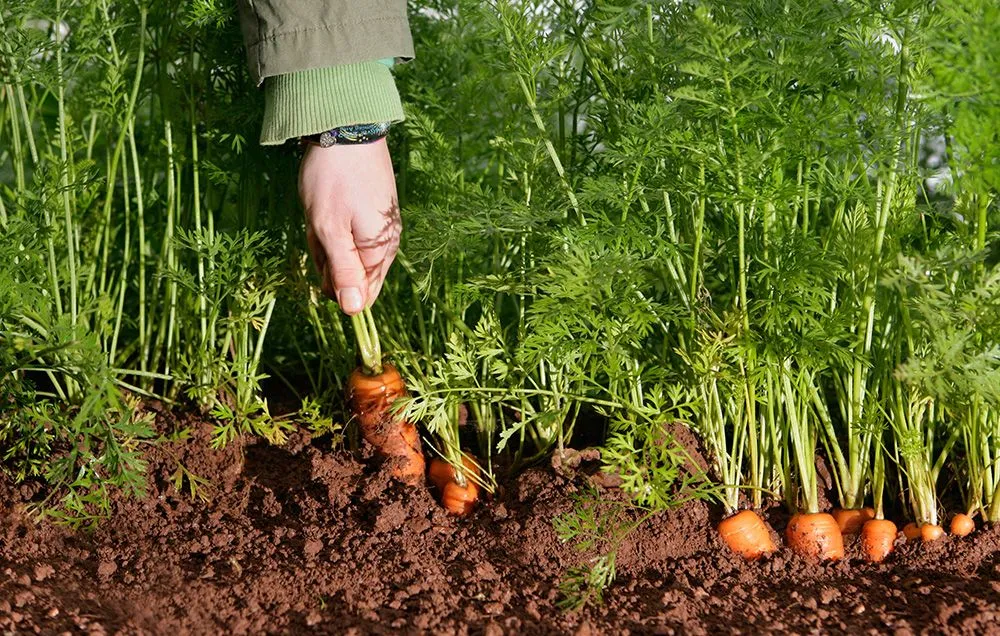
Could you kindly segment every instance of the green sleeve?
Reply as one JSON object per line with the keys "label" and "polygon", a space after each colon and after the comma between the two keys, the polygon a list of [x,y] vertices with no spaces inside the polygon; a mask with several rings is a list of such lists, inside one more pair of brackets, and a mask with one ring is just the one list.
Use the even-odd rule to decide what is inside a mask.
{"label": "green sleeve", "polygon": [[318,133],[345,125],[402,120],[403,114],[400,100],[390,68],[391,60],[382,60],[295,72],[267,78],[265,82],[265,110],[260,143],[266,145],[280,144],[291,138]]}

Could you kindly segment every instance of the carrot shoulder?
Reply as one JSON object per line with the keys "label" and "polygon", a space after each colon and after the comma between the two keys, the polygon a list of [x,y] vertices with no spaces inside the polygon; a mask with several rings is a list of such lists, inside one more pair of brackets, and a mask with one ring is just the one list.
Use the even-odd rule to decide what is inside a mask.
{"label": "carrot shoulder", "polygon": [[875,518],[875,514],[874,509],[870,508],[849,509],[841,508],[837,508],[831,513],[840,528],[842,535],[853,535],[859,533],[866,522]]}
{"label": "carrot shoulder", "polygon": [[951,533],[956,536],[963,537],[972,533],[975,529],[975,523],[970,515],[963,513],[958,513],[953,518],[950,525]]}
{"label": "carrot shoulder", "polygon": [[833,516],[827,513],[798,513],[791,518],[785,531],[786,541],[793,550],[802,555],[827,560],[838,560],[844,557],[844,550],[843,537],[839,527]]}
{"label": "carrot shoulder", "polygon": [[479,469],[475,461],[467,456],[462,455],[463,474],[461,478],[450,463],[440,458],[433,459],[430,464],[428,478],[440,493],[442,506],[453,514],[460,516],[468,515],[477,504],[480,494],[480,489],[474,478],[479,476]]}
{"label": "carrot shoulder", "polygon": [[757,513],[751,510],[743,510],[729,517],[721,522],[718,527],[718,532],[727,545],[735,552],[747,559],[753,560],[774,552],[776,548],[767,526]]}
{"label": "carrot shoulder", "polygon": [[862,528],[861,539],[863,552],[867,561],[878,563],[882,561],[892,552],[898,532],[896,526],[892,521],[883,519],[869,519]]}

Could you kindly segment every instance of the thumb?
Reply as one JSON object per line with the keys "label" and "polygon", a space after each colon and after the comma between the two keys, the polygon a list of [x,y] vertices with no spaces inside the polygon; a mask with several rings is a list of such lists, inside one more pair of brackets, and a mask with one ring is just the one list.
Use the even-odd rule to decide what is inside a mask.
{"label": "thumb", "polygon": [[324,283],[332,283],[333,293],[342,310],[349,315],[356,315],[365,307],[368,283],[365,269],[351,233],[345,232],[333,239],[324,246],[327,257],[328,272],[324,277]]}

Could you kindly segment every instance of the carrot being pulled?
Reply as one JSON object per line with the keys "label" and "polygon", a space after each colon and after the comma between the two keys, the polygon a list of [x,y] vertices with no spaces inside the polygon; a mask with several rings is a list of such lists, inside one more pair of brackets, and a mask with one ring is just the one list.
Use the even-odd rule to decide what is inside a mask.
{"label": "carrot being pulled", "polygon": [[727,545],[735,552],[747,559],[753,560],[774,552],[776,548],[767,526],[757,513],[751,510],[743,510],[729,517],[721,522],[718,527],[718,532]]}
{"label": "carrot being pulled", "polygon": [[352,317],[363,364],[352,372],[347,384],[347,395],[351,411],[358,423],[363,438],[381,455],[391,460],[393,476],[407,483],[415,485],[421,482],[424,476],[425,462],[416,426],[393,412],[391,406],[395,400],[406,395],[405,383],[394,365],[382,363],[380,345],[370,309]]}

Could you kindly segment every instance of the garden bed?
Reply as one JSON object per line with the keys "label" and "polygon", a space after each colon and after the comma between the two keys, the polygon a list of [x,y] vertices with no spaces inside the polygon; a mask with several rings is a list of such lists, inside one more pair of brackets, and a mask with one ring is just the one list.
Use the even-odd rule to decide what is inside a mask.
{"label": "garden bed", "polygon": [[[150,492],[144,500],[116,499],[111,517],[89,533],[37,522],[23,511],[24,503],[40,498],[40,487],[29,482],[17,487],[0,477],[0,629],[17,633],[414,633],[700,633],[769,631],[938,632],[985,633],[1000,620],[1000,529],[982,530],[962,541],[948,538],[931,545],[901,545],[884,565],[865,564],[856,557],[831,565],[812,564],[786,552],[751,564],[725,550],[712,528],[718,512],[699,501],[657,517],[627,538],[618,555],[618,576],[602,603],[574,613],[558,609],[558,584],[566,570],[587,558],[558,541],[551,518],[572,508],[572,496],[588,479],[585,470],[569,476],[547,467],[532,468],[499,489],[496,499],[462,521],[446,515],[426,489],[409,489],[389,481],[370,458],[330,449],[329,441],[297,436],[282,448],[240,439],[219,453],[208,448],[209,426],[191,417],[159,413],[159,427],[190,426],[194,436],[150,448]],[[177,492],[171,482],[178,463],[212,483],[198,491],[212,498],[206,502]],[[784,516],[777,511],[770,520],[780,529]]]}

